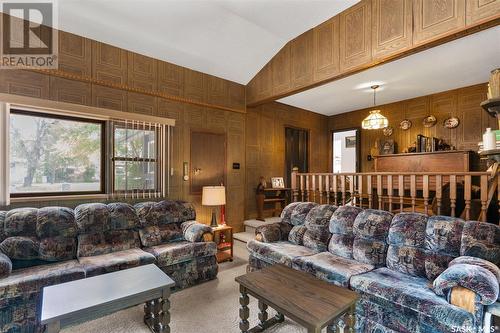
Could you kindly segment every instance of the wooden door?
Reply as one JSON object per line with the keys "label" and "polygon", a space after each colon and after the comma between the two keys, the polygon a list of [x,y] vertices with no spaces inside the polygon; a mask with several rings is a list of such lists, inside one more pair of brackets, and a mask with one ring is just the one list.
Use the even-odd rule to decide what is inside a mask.
{"label": "wooden door", "polygon": [[341,72],[340,71],[339,48],[340,43],[339,39],[340,35],[339,26],[339,20],[338,16],[336,16],[313,29],[314,36],[314,46],[313,50],[314,58],[314,80],[317,81],[328,78]]}
{"label": "wooden door", "polygon": [[286,186],[291,187],[290,177],[293,167],[298,167],[300,172],[308,172],[309,142],[309,130],[286,127],[285,130],[285,177],[284,177]]}
{"label": "wooden door", "polygon": [[414,18],[415,22],[414,35],[414,45],[425,43],[451,33],[455,31],[459,30],[465,26],[465,0],[415,0],[414,5]]}
{"label": "wooden door", "polygon": [[373,58],[382,58],[409,49],[412,45],[412,0],[374,0],[372,3],[372,36]]}
{"label": "wooden door", "polygon": [[191,134],[190,161],[191,159],[190,174],[190,194],[201,194],[203,186],[213,186],[222,184],[226,184],[226,135],[223,133],[216,133],[200,131],[193,131]]}
{"label": "wooden door", "polygon": [[342,71],[346,71],[353,68],[370,63],[372,59],[371,34],[371,2],[366,0],[361,1],[340,14],[340,66]]}

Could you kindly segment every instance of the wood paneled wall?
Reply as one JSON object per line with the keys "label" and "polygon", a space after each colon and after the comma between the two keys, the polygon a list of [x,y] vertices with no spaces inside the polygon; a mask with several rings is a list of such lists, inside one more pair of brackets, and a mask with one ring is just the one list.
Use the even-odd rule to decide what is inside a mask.
{"label": "wood paneled wall", "polygon": [[[388,118],[390,126],[394,127],[394,132],[390,139],[394,139],[397,145],[397,152],[401,153],[415,141],[418,134],[442,138],[447,143],[454,146],[459,150],[467,150],[478,151],[478,142],[482,141],[482,135],[487,127],[498,129],[497,121],[486,113],[479,105],[486,99],[486,83],[421,97],[384,105],[378,106],[382,114]],[[367,116],[371,108],[368,108],[338,115],[331,116],[329,120],[329,127],[330,131],[356,127],[360,128],[362,120]],[[386,139],[381,130],[361,130],[361,171],[366,172],[374,171],[374,162],[366,160],[377,139]],[[447,129],[443,127],[443,121],[450,116],[457,116],[460,120],[460,125],[454,129]],[[423,128],[422,118],[432,114],[437,118],[437,124],[430,128]],[[408,130],[404,131],[399,128],[399,123],[404,119],[410,119],[413,126]],[[485,165],[480,163],[476,160],[473,164],[475,171],[484,171]],[[331,170],[331,160],[328,168]]]}
{"label": "wood paneled wall", "polygon": [[[176,126],[173,131],[173,162],[174,174],[171,180],[171,198],[182,199],[193,202],[197,208],[198,218],[201,222],[209,223],[211,210],[201,206],[201,197],[189,195],[189,181],[182,181],[182,162],[190,162],[190,131],[202,129],[225,134],[227,145],[227,182],[228,200],[226,213],[228,223],[241,231],[244,218],[245,182],[245,87],[239,84],[125,50],[116,47],[64,32],[60,32],[59,71],[0,70],[0,92],[85,105],[122,111],[172,118],[176,120]],[[52,204],[75,206],[79,201],[61,201],[57,202],[39,202],[16,204],[11,206],[40,206]],[[232,162],[238,162],[242,167],[238,170],[232,170]]]}
{"label": "wood paneled wall", "polygon": [[336,80],[382,63],[414,53],[490,27],[500,23],[500,0],[483,1],[479,0],[363,0],[341,13],[290,41],[275,55],[247,85],[247,101],[249,106],[253,106],[293,94],[330,81]]}
{"label": "wood paneled wall", "polygon": [[284,176],[285,168],[285,127],[295,127],[309,130],[309,172],[326,172],[328,165],[328,117],[301,109],[276,102],[261,105],[257,107],[247,109],[246,121],[246,209],[248,218],[255,218],[257,214],[256,208],[255,191],[261,175],[269,181],[271,177],[277,177]]}

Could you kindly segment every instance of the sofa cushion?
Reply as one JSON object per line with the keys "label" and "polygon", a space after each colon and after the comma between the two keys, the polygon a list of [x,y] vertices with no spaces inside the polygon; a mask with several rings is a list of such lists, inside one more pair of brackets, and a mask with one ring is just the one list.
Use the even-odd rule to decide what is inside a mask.
{"label": "sofa cushion", "polygon": [[468,221],[464,225],[461,244],[460,255],[465,256],[469,256],[481,258],[490,261],[500,267],[500,226],[492,223],[488,223],[472,221]]}
{"label": "sofa cushion", "polygon": [[0,211],[0,242],[2,242],[6,237],[4,228],[6,215],[7,215],[7,211]]}
{"label": "sofa cushion", "polygon": [[191,242],[199,242],[203,241],[203,236],[208,233],[213,234],[212,228],[210,226],[200,223],[196,221],[189,221],[181,223],[181,227],[183,232],[184,239]]}
{"label": "sofa cushion", "polygon": [[194,207],[189,203],[182,201],[163,200],[159,202],[144,202],[136,204],[134,207],[139,218],[143,226],[159,225],[161,224],[178,223],[196,219],[196,215]]}
{"label": "sofa cushion", "polygon": [[281,221],[282,223],[291,224],[291,215],[296,206],[297,206],[302,203],[300,202],[293,202],[286,206],[282,211],[280,217],[281,217]]}
{"label": "sofa cushion", "polygon": [[33,260],[38,258],[39,254],[39,244],[36,238],[24,237],[20,237],[19,236],[6,238],[0,245],[0,251],[6,255],[12,260]]}
{"label": "sofa cushion", "polygon": [[2,278],[8,276],[12,271],[12,263],[8,256],[0,252],[0,278]]}
{"label": "sofa cushion", "polygon": [[39,244],[39,259],[47,261],[61,261],[74,259],[76,258],[77,246],[76,238],[60,237],[49,237],[41,240]]}
{"label": "sofa cushion", "polygon": [[319,252],[323,252],[328,250],[328,242],[331,235],[329,231],[328,226],[316,225],[310,225],[306,227],[306,230],[303,237],[303,245]]}
{"label": "sofa cushion", "polygon": [[387,267],[397,271],[415,276],[426,277],[425,267],[426,253],[424,248],[425,242],[427,219],[427,215],[416,213],[399,213],[393,218],[387,239],[389,244],[386,260]]}
{"label": "sofa cushion", "polygon": [[172,241],[183,240],[183,232],[181,227],[179,223],[173,223],[171,224],[162,225],[156,226],[149,226],[139,229],[139,234],[142,245],[146,247],[149,247]]}
{"label": "sofa cushion", "polygon": [[136,228],[140,226],[140,222],[138,217],[135,211],[134,207],[126,203],[112,203],[107,205],[109,212],[109,218],[110,228],[115,230],[130,229]]}
{"label": "sofa cushion", "polygon": [[366,209],[357,215],[353,225],[353,232],[354,236],[353,247],[353,258],[361,262],[379,267],[385,266],[385,260],[387,248],[386,238],[394,215],[391,213],[386,211],[371,209]]}
{"label": "sofa cushion", "polygon": [[72,237],[76,237],[77,231],[77,226],[73,210],[65,207],[45,207],[38,210],[37,215],[36,231],[38,238],[58,237],[60,236],[72,238]]}
{"label": "sofa cushion", "polygon": [[305,224],[307,227],[312,226],[314,227],[319,226],[324,226],[328,229],[330,221],[332,215],[338,207],[333,205],[323,204],[325,205],[319,205],[312,208],[307,215],[305,219]]}
{"label": "sofa cushion", "polygon": [[93,234],[82,234],[78,236],[78,246],[77,257],[84,257],[100,255],[114,252],[127,250],[140,247],[140,242],[138,232],[131,230],[115,230]]}
{"label": "sofa cushion", "polygon": [[426,255],[425,262],[425,267],[426,277],[431,280],[435,279],[440,274],[448,267],[448,263],[460,254],[461,237],[463,228],[465,222],[458,218],[443,216],[432,216],[428,218],[426,229],[425,244]]}
{"label": "sofa cushion", "polygon": [[6,237],[16,236],[31,237],[36,237],[36,231],[37,217],[38,209],[34,208],[19,208],[8,211],[5,217],[4,226],[4,230]]}
{"label": "sofa cushion", "polygon": [[0,280],[0,299],[8,299],[13,297],[27,295],[31,293],[39,293],[43,287],[70,281],[80,279],[85,277],[85,273],[79,262],[74,260],[64,262],[44,265],[31,267],[15,270],[7,277]]}
{"label": "sofa cushion", "polygon": [[107,205],[99,203],[91,203],[89,204],[83,204],[76,207],[74,211],[75,215],[76,222],[78,226],[78,231],[81,233],[99,233],[110,230],[109,215],[109,210]]}
{"label": "sofa cushion", "polygon": [[163,267],[194,259],[192,258],[216,255],[217,251],[216,244],[213,242],[196,242],[180,241],[178,242],[173,242],[144,249],[146,251],[152,254],[156,259],[158,266]]}
{"label": "sofa cushion", "polygon": [[435,294],[431,288],[430,282],[425,278],[412,276],[386,268],[380,268],[370,272],[351,277],[351,288],[355,291],[365,294],[371,295],[413,310],[429,317],[436,318],[436,322],[445,328],[443,331],[453,331],[453,326],[459,323],[474,323],[474,316],[465,310],[450,304],[446,299]]}
{"label": "sofa cushion", "polygon": [[303,245],[303,241],[304,235],[307,229],[304,225],[299,225],[297,226],[293,226],[290,231],[288,235],[288,241],[296,245]]}
{"label": "sofa cushion", "polygon": [[149,253],[137,248],[89,257],[82,257],[78,258],[79,263],[82,265],[87,277],[94,276],[107,273],[153,263],[155,262],[155,257]]}
{"label": "sofa cushion", "polygon": [[326,252],[319,253],[309,256],[294,258],[292,261],[292,267],[295,269],[311,273],[318,278],[344,287],[349,287],[349,281],[352,276],[373,270],[374,266],[362,263]]}
{"label": "sofa cushion", "polygon": [[285,241],[272,243],[265,243],[253,240],[252,240],[247,243],[247,247],[250,252],[250,254],[261,260],[274,264],[279,263],[291,267],[293,258],[312,255],[318,253],[317,251]]}
{"label": "sofa cushion", "polygon": [[333,213],[329,223],[329,230],[332,234],[329,244],[328,249],[331,253],[347,258],[352,259],[353,257],[353,245],[354,237],[353,228],[354,222],[358,214],[364,210],[362,208],[351,206],[341,206]]}
{"label": "sofa cushion", "polygon": [[291,213],[290,220],[291,224],[296,226],[299,225],[304,225],[306,217],[312,208],[313,208],[318,205],[317,204],[312,202],[303,202],[296,205]]}

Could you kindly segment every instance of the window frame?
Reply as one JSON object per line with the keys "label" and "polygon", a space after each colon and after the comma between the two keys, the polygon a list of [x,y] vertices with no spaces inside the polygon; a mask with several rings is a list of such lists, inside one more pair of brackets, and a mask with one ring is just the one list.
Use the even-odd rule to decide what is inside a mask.
{"label": "window frame", "polygon": [[[105,120],[101,120],[68,115],[64,115],[34,111],[25,110],[18,108],[10,108],[10,116],[17,114],[42,118],[56,119],[88,123],[99,124],[101,128],[101,146],[100,153],[101,157],[100,166],[100,190],[96,191],[71,191],[49,192],[26,192],[10,193],[10,198],[25,198],[48,197],[76,196],[83,195],[102,195],[106,194],[106,183],[107,179],[106,170],[106,148],[107,144],[106,135],[107,123]],[[10,165],[8,171],[10,174]],[[8,130],[10,131],[10,126]]]}
{"label": "window frame", "polygon": [[159,142],[160,136],[160,129],[155,127],[149,129],[144,125],[140,125],[135,128],[129,128],[130,130],[147,131],[155,132],[155,158],[129,157],[118,157],[115,155],[116,129],[127,129],[127,126],[123,123],[114,123],[111,125],[112,135],[110,158],[111,163],[110,167],[111,187],[111,193],[118,194],[123,194],[136,191],[144,191],[143,189],[135,188],[120,190],[116,189],[116,162],[130,162],[155,163],[155,175],[154,188],[145,191],[156,193],[160,192],[161,186],[159,175],[161,171],[160,160],[159,162],[160,148]]}

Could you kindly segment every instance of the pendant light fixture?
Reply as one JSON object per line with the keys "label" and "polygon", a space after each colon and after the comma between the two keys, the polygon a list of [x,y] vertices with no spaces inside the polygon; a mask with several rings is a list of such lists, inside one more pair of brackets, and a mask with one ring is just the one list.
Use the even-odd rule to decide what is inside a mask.
{"label": "pendant light fixture", "polygon": [[[371,130],[374,129],[382,129],[388,126],[388,119],[384,116],[381,114],[379,109],[375,109],[369,112],[371,113],[362,121],[362,128]],[[376,107],[376,89],[379,88],[379,85],[374,85],[370,87],[373,89],[373,93],[374,107]]]}

